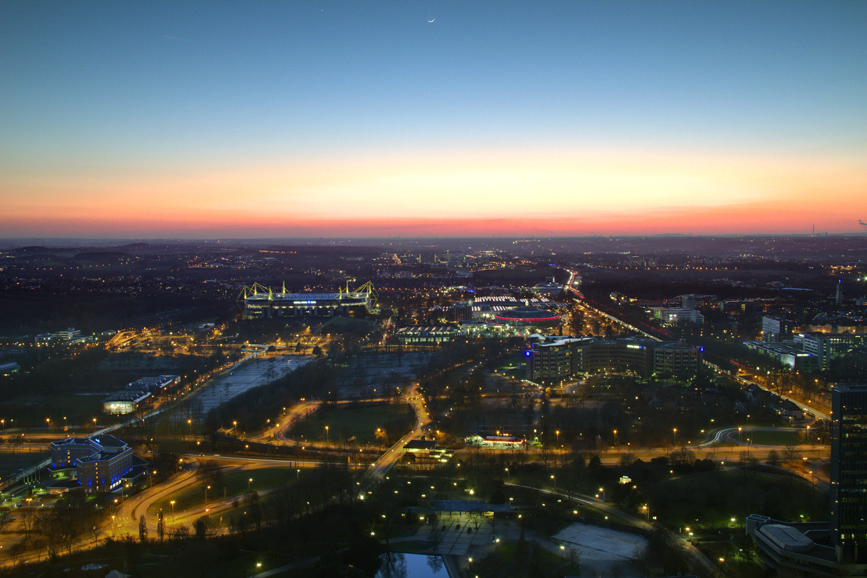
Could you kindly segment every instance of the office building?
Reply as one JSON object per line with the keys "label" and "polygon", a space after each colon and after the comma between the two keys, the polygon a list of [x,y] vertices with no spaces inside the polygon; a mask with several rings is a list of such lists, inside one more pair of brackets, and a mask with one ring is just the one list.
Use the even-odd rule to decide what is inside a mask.
{"label": "office building", "polygon": [[659,375],[686,376],[696,374],[701,358],[701,350],[682,342],[659,342],[643,338],[628,338],[605,340],[586,338],[548,337],[525,351],[527,379],[537,382],[551,382],[565,379],[577,373],[608,371],[631,371],[643,376],[655,373]]}
{"label": "office building", "polygon": [[830,522],[831,538],[836,547],[838,560],[843,563],[867,563],[867,385],[836,386],[832,393],[831,447],[831,505]]}
{"label": "office building", "polygon": [[135,458],[129,445],[113,436],[105,434],[90,438],[72,438],[51,442],[51,470],[71,470],[80,485],[88,491],[109,491],[119,486],[123,481],[124,477],[132,472]]}
{"label": "office building", "polygon": [[790,320],[778,317],[768,316],[764,316],[762,320],[762,341],[766,342],[775,343],[783,341],[791,340],[794,326],[794,322]]}

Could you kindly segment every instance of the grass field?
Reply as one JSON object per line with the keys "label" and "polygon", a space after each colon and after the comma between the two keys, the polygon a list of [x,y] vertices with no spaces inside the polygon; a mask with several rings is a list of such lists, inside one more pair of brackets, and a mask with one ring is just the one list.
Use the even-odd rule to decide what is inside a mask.
{"label": "grass field", "polygon": [[347,441],[354,436],[356,438],[351,443],[362,445],[369,443],[374,444],[378,443],[376,437],[376,428],[383,428],[387,422],[401,418],[409,409],[407,405],[378,404],[345,409],[334,409],[330,410],[322,408],[306,419],[300,422],[287,433],[295,439],[314,441],[329,441],[339,443]]}
{"label": "grass field", "polygon": [[[478,563],[475,569],[480,574],[496,575],[505,577],[527,575],[518,568],[522,565],[518,559],[523,553],[519,553],[517,542],[502,543],[495,551]],[[538,547],[533,553],[537,559],[538,569],[542,575],[551,576],[577,575],[578,567],[564,566],[568,559],[559,557]]]}
{"label": "grass field", "polygon": [[97,394],[87,394],[79,395],[69,394],[53,396],[45,401],[46,415],[54,416],[52,425],[61,428],[64,424],[63,415],[68,418],[67,422],[69,426],[78,425],[85,419],[89,423],[92,418],[96,417],[104,421],[102,410],[102,401],[106,396],[105,392]]}
{"label": "grass field", "polygon": [[[224,473],[222,478],[226,491],[226,497],[242,496],[248,489],[248,481],[252,478],[253,482],[249,482],[249,489],[258,492],[286,483],[290,483],[295,481],[306,473],[302,468],[300,474],[293,468],[286,466],[278,466],[270,468],[244,469]],[[201,481],[168,496],[163,500],[154,503],[147,511],[152,514],[157,514],[161,508],[165,512],[172,512],[171,500],[175,500],[174,511],[178,513],[190,508],[204,504],[205,496],[205,484]],[[209,501],[223,498],[223,492],[216,493],[213,489],[208,495]]]}

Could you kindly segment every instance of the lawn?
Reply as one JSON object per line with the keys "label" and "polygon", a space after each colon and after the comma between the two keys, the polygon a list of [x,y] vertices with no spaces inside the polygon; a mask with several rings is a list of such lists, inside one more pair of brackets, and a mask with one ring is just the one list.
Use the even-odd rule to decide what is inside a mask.
{"label": "lawn", "polygon": [[[300,474],[293,468],[286,466],[279,466],[270,468],[244,469],[224,473],[222,477],[223,484],[226,489],[225,493],[226,497],[240,496],[248,490],[248,483],[250,490],[260,492],[269,488],[296,481],[298,477],[306,474],[305,470],[301,470]],[[189,508],[202,505],[205,499],[205,483],[201,481],[169,495],[164,499],[155,503],[147,510],[151,514],[157,514],[161,509],[165,512],[172,512],[171,500],[175,500],[174,511],[179,513]],[[224,494],[221,490],[217,495],[213,489],[209,495],[209,500],[222,499]]]}
{"label": "lawn", "polygon": [[[471,575],[485,576],[514,577],[526,575],[526,568],[520,568],[526,564],[527,553],[526,549],[531,544],[525,543],[522,547],[519,543],[511,542],[502,544],[493,552],[471,568]],[[577,575],[578,568],[564,565],[570,560],[555,555],[537,546],[533,551],[534,565],[541,575],[552,576]]]}
{"label": "lawn", "polygon": [[105,392],[97,394],[64,394],[51,397],[44,402],[46,416],[52,416],[52,426],[61,429],[64,424],[64,415],[68,418],[66,423],[70,426],[78,426],[85,422],[89,424],[92,418],[104,419],[102,412],[102,401],[106,396]]}
{"label": "lawn", "polygon": [[306,419],[302,420],[287,433],[295,439],[313,441],[330,441],[335,443],[348,442],[354,437],[350,443],[362,445],[369,443],[374,444],[379,443],[376,437],[376,428],[385,428],[388,423],[403,418],[410,410],[408,405],[376,404],[344,409],[327,409],[323,407]]}
{"label": "lawn", "polygon": [[799,478],[739,470],[716,471],[680,477],[664,481],[646,489],[651,513],[672,527],[688,526],[707,528],[727,527],[733,518],[739,523],[751,514],[760,514],[783,520],[816,520],[827,519],[828,494]]}

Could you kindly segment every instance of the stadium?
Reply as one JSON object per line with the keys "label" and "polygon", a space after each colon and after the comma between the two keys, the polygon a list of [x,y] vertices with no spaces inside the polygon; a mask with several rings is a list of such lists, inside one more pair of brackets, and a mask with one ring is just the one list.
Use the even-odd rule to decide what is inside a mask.
{"label": "stadium", "polygon": [[325,317],[366,315],[371,312],[376,295],[373,285],[369,282],[354,291],[350,291],[348,286],[333,293],[288,293],[284,285],[281,291],[275,291],[256,282],[250,287],[244,287],[239,297],[239,302],[243,301],[245,319],[260,319],[302,317]]}

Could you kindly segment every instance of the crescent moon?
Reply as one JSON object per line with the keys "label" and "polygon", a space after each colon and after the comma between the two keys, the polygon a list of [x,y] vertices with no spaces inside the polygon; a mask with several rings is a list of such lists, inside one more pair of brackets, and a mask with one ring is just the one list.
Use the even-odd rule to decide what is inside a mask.
{"label": "crescent moon", "polygon": [[434,19],[428,20],[429,23],[433,23],[435,21],[435,17]]}

